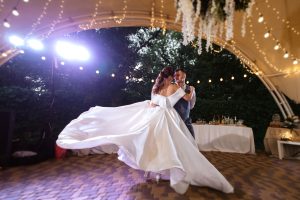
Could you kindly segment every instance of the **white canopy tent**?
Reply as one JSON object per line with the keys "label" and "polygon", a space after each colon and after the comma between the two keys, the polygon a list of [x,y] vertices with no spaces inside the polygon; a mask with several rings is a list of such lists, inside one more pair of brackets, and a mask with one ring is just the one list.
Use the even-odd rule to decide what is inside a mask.
{"label": "white canopy tent", "polygon": [[[36,38],[40,39],[53,38],[73,32],[90,29],[97,29],[110,27],[149,26],[161,27],[178,31],[181,31],[181,22],[175,23],[176,13],[175,0],[84,0],[29,0],[27,3],[23,0],[12,0],[6,1],[4,0],[0,2],[0,14],[2,21],[10,23],[10,28],[0,27],[1,40],[0,42],[1,48],[0,63],[1,65],[21,52],[8,43],[8,36],[12,34],[18,35],[24,38]],[[300,15],[300,1],[290,0],[256,0],[252,10],[252,16],[246,19],[246,36],[242,37],[241,30],[243,14],[239,12],[235,12],[234,25],[234,35],[232,40],[226,42],[223,37],[218,37],[214,38],[213,42],[229,50],[237,56],[258,76],[268,89],[279,107],[284,117],[293,116],[294,114],[287,101],[285,95],[297,103],[300,103],[300,59]],[[15,17],[11,12],[16,8],[20,15]],[[269,31],[271,36],[265,39],[264,34]],[[262,23],[257,22],[261,15],[264,19]],[[280,45],[278,50],[274,50],[274,46],[278,43]],[[288,59],[283,57],[286,51],[289,55]]]}

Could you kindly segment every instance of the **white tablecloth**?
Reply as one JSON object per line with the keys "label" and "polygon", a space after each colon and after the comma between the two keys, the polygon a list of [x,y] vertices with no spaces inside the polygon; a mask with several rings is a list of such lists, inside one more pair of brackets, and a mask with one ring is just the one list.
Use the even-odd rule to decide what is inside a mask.
{"label": "white tablecloth", "polygon": [[201,125],[193,124],[195,135],[195,139],[198,145],[199,151],[218,151],[227,152],[246,153],[250,153],[255,154],[255,147],[253,133],[252,128],[241,126],[217,125]]}

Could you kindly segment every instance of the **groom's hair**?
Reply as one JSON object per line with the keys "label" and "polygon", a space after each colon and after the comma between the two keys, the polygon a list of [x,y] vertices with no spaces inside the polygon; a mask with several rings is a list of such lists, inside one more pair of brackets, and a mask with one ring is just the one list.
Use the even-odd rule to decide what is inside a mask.
{"label": "groom's hair", "polygon": [[186,74],[186,70],[183,68],[178,68],[174,71],[176,72],[180,71]]}

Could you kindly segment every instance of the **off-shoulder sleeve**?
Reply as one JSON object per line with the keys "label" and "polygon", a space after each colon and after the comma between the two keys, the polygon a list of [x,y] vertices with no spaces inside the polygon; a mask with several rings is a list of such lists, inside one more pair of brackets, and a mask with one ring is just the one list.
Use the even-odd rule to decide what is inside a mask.
{"label": "off-shoulder sleeve", "polygon": [[172,107],[186,94],[184,90],[182,88],[178,88],[176,92],[174,94],[170,96],[169,100],[171,104]]}

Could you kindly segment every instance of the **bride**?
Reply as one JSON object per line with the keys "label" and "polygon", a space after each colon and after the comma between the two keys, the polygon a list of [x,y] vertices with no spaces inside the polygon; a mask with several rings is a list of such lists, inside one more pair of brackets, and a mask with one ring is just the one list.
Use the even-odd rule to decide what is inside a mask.
{"label": "bride", "polygon": [[179,115],[173,107],[178,100],[182,98],[189,100],[193,92],[186,94],[183,89],[172,83],[173,75],[173,71],[171,67],[165,67],[159,74],[153,87],[151,101],[145,101],[119,107],[102,107],[96,106],[81,114],[78,118],[71,121],[58,136],[57,145],[66,149],[83,149],[115,144],[118,148],[118,159],[122,161],[133,168],[149,172],[154,172],[169,178],[171,187],[177,192],[181,194],[186,192],[190,184],[198,186],[207,186],[228,193],[233,193],[233,187],[224,177],[199,151],[193,138]]}

